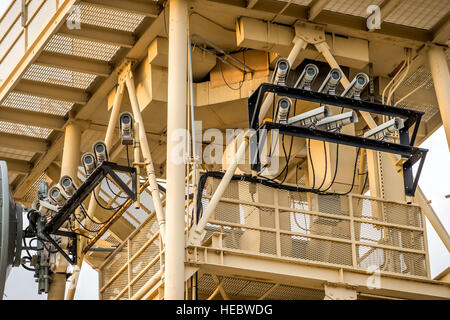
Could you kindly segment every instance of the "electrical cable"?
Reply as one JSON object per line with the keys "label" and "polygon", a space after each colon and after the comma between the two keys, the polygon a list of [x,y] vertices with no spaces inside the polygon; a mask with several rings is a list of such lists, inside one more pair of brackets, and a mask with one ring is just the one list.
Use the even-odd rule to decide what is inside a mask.
{"label": "electrical cable", "polygon": [[332,180],[330,184],[326,189],[321,191],[321,192],[325,192],[329,190],[334,183],[337,175],[339,162],[339,144],[337,144],[336,147],[336,154],[335,171]]}
{"label": "electrical cable", "polygon": [[93,194],[96,201],[98,205],[102,208],[106,210],[110,210],[110,211],[119,209],[122,206],[119,206],[115,208],[108,208],[102,205],[99,201],[96,195],[95,189],[93,193]]}
{"label": "electrical cable", "polygon": [[312,189],[316,188],[315,187],[315,171],[314,166],[311,155],[310,143],[310,139],[305,140],[307,141],[308,154],[311,165],[312,173],[313,182],[312,185]]}
{"label": "electrical cable", "polygon": [[126,145],[126,155],[128,167],[130,167],[130,163],[129,152],[129,147],[130,146]]}
{"label": "electrical cable", "polygon": [[130,197],[126,196],[121,196],[113,191],[108,178],[106,178],[106,182],[109,189],[114,196],[118,198],[124,199],[128,199]]}

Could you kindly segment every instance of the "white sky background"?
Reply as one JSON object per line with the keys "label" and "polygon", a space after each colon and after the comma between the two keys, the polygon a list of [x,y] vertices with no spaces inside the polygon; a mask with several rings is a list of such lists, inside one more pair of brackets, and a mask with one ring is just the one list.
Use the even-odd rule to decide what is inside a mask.
{"label": "white sky background", "polygon": [[[420,146],[430,150],[427,156],[419,183],[426,196],[432,201],[432,205],[447,230],[450,231],[450,198],[445,200],[445,195],[450,194],[450,157],[443,127],[441,127],[424,143]],[[34,282],[33,273],[22,268],[14,268],[11,273],[6,284],[5,299],[17,299],[21,300],[42,299],[46,299],[46,295],[37,295],[37,284]],[[431,223],[427,223],[427,231],[430,256],[432,277],[434,277],[447,267],[450,266],[450,254],[447,250],[430,224]],[[82,269],[78,283],[75,299],[98,299],[98,279],[97,272],[85,263]],[[0,17],[8,6],[10,2],[9,0],[0,0]]]}

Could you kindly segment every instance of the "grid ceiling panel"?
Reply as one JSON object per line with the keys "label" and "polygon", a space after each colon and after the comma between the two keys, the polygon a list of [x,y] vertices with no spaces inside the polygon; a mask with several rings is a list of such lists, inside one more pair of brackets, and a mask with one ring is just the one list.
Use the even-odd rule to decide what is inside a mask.
{"label": "grid ceiling panel", "polygon": [[401,102],[397,105],[397,106],[401,108],[405,108],[424,112],[425,113],[422,118],[425,121],[427,121],[435,115],[439,111],[438,107],[430,104],[416,104],[406,100]]}
{"label": "grid ceiling panel", "polygon": [[384,21],[424,29],[430,29],[450,11],[450,1],[446,0],[410,0],[406,1],[403,1]]}
{"label": "grid ceiling panel", "polygon": [[106,61],[110,61],[115,55],[120,48],[119,46],[110,45],[93,41],[79,39],[75,39],[67,36],[56,34],[50,40],[46,46],[44,50],[61,54],[72,55],[87,58]]}
{"label": "grid ceiling panel", "polygon": [[2,107],[7,107],[20,109],[25,110],[51,114],[63,116],[73,107],[74,103],[70,102],[62,101],[25,94],[15,92],[11,92],[5,99],[2,104]]}
{"label": "grid ceiling panel", "polygon": [[367,17],[368,15],[366,9],[371,5],[379,5],[384,1],[380,0],[362,0],[358,1],[350,0],[331,0],[323,9],[344,14],[352,15],[356,16]]}
{"label": "grid ceiling panel", "polygon": [[86,90],[95,79],[97,77],[96,75],[77,72],[59,68],[52,67],[33,64],[28,69],[22,78],[30,80],[47,83],[72,87]]}
{"label": "grid ceiling panel", "polygon": [[50,183],[52,182],[48,179],[47,178],[43,172],[40,177],[36,179],[32,186],[31,186],[25,195],[22,200],[25,202],[32,202],[37,199],[37,193],[42,182],[46,182]]}
{"label": "grid ceiling panel", "polygon": [[145,16],[134,13],[111,9],[84,3],[79,4],[81,5],[75,5],[72,15],[67,18],[73,20],[78,13],[80,15],[81,23],[120,30],[130,32],[134,32],[144,19]]}
{"label": "grid ceiling panel", "polygon": [[37,138],[47,139],[50,134],[51,134],[52,130],[50,129],[37,127],[29,125],[26,125],[4,121],[0,121],[0,132],[12,134],[21,135]]}

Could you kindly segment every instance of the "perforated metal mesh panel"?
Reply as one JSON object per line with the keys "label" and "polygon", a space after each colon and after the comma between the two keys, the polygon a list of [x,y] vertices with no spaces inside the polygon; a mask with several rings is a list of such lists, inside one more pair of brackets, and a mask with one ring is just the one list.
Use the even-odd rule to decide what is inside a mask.
{"label": "perforated metal mesh panel", "polygon": [[426,29],[430,29],[438,23],[450,10],[450,1],[430,0],[425,1],[421,0],[409,0],[407,1],[402,1],[398,7],[392,11],[392,13],[385,18],[387,22],[395,23],[418,28]]}
{"label": "perforated metal mesh panel", "polygon": [[324,9],[332,11],[350,15],[366,17],[368,16],[367,11],[368,6],[373,5],[379,5],[384,1],[380,0],[362,0],[358,1],[350,0],[330,0]]}
{"label": "perforated metal mesh panel", "polygon": [[73,13],[67,19],[74,19],[77,14],[77,10],[80,10],[81,23],[125,31],[132,32],[138,27],[145,17],[145,16],[133,13],[101,7],[92,4],[82,3],[79,5],[75,5]]}
{"label": "perforated metal mesh panel", "polygon": [[[235,299],[250,299],[254,300],[263,297],[269,300],[322,300],[325,294],[323,290],[298,287],[283,284],[277,285],[274,283],[234,277],[230,277],[218,275],[214,275],[207,273],[203,273],[198,280],[198,298],[201,300],[206,299],[212,295],[218,284],[217,281],[221,284],[224,291],[228,298]],[[214,300],[220,300],[224,299],[220,292],[215,295]]]}
{"label": "perforated metal mesh panel", "polygon": [[44,128],[32,126],[30,125],[26,125],[4,121],[0,121],[0,132],[8,133],[12,134],[21,135],[43,139],[47,139],[52,131],[51,129]]}
{"label": "perforated metal mesh panel", "polygon": [[61,54],[72,55],[87,58],[101,60],[106,61],[110,61],[115,55],[120,48],[119,46],[111,45],[93,41],[72,38],[68,36],[64,36],[59,34],[55,34],[50,40],[46,46],[44,50]]}
{"label": "perforated metal mesh panel", "polygon": [[50,182],[47,178],[44,173],[40,176],[38,177],[26,193],[23,198],[23,201],[31,203],[32,202],[37,198],[37,193],[42,182]]}
{"label": "perforated metal mesh panel", "polygon": [[64,116],[72,107],[75,103],[68,102],[52,99],[40,97],[35,96],[16,92],[11,92],[5,99],[2,103],[2,107],[8,107],[38,112]]}
{"label": "perforated metal mesh panel", "polygon": [[[100,292],[103,300],[118,299],[127,299],[137,293],[161,268],[160,255],[160,242],[158,234],[159,226],[154,214],[143,223],[138,232],[134,233],[118,251],[114,252],[100,269],[101,288]],[[118,295],[122,292],[123,293],[119,298]],[[115,277],[121,280],[114,280]],[[119,256],[115,255],[119,252]],[[122,290],[126,288],[126,292]]]}
{"label": "perforated metal mesh panel", "polygon": [[[252,187],[250,182],[232,180],[216,208],[206,229],[205,241],[214,234],[222,234],[223,248],[227,249],[330,264],[364,268],[368,267],[368,256],[352,247],[370,247],[380,254],[393,256],[393,261],[397,264],[404,260],[413,259],[415,267],[389,269],[389,271],[419,276],[426,276],[426,251],[420,206],[387,201],[355,195],[321,195],[283,190],[258,184]],[[210,195],[214,193],[220,179],[208,177],[203,192],[202,200],[203,210],[208,206]]]}
{"label": "perforated metal mesh panel", "polygon": [[25,79],[41,82],[72,87],[82,89],[87,89],[95,79],[96,75],[89,74],[78,72],[68,70],[54,67],[45,66],[33,64],[27,70],[23,77]]}

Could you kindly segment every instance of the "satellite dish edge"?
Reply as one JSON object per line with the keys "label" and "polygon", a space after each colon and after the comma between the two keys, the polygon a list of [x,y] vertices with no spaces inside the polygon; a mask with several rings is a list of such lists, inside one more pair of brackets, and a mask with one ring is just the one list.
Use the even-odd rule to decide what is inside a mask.
{"label": "satellite dish edge", "polygon": [[4,299],[3,298],[6,280],[12,267],[20,266],[21,262],[22,240],[22,214],[23,210],[21,205],[15,203],[10,193],[9,184],[7,164],[5,161],[0,161],[0,300]]}

